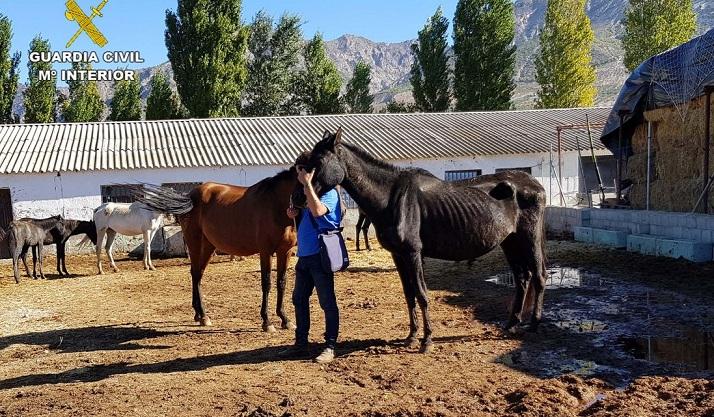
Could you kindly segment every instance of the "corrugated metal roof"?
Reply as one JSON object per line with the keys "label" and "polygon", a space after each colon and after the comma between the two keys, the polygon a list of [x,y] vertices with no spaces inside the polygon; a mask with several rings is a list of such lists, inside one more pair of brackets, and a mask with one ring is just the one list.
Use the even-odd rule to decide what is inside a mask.
{"label": "corrugated metal roof", "polygon": [[[374,114],[181,120],[122,122],[0,125],[0,174],[156,168],[291,164],[300,152],[310,149],[326,129],[333,130],[342,125],[345,140],[363,148],[377,157],[388,160],[434,159],[547,152],[556,141],[556,126],[584,124],[586,113],[593,124],[605,122],[610,108],[414,114]],[[586,134],[583,129],[562,131],[562,150],[576,150],[575,136],[579,135],[585,144]],[[595,146],[599,149],[605,148],[597,138]]]}

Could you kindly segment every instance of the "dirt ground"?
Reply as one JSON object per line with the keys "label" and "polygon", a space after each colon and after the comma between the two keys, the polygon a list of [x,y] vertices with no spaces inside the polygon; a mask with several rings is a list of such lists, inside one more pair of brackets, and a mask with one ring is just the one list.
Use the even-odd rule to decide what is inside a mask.
{"label": "dirt ground", "polygon": [[[567,242],[548,242],[549,265],[578,268],[604,278],[591,285],[549,289],[546,295],[546,322],[538,332],[509,336],[501,332],[512,290],[492,280],[506,271],[502,255],[497,251],[471,265],[426,260],[436,350],[427,356],[400,344],[408,329],[406,309],[398,276],[386,251],[352,252],[352,267],[335,279],[341,314],[339,359],[324,367],[308,361],[282,361],[275,355],[293,342],[293,334],[285,329],[269,335],[260,331],[260,286],[258,258],[232,262],[220,256],[209,266],[202,286],[214,327],[202,328],[194,325],[187,260],[179,259],[157,260],[157,272],[141,271],[141,261],[124,259],[117,262],[122,272],[96,277],[91,256],[68,257],[68,267],[75,277],[13,283],[9,263],[0,263],[0,416],[79,415],[193,416],[216,415],[247,416],[512,416],[714,416],[714,345],[710,346],[714,293],[714,265],[646,257]],[[704,367],[640,360],[620,347],[614,338],[652,332],[656,323],[668,328],[675,322],[705,330]],[[324,323],[314,296],[312,338],[318,347]],[[292,316],[291,302],[287,296],[288,314]],[[291,290],[294,275],[291,271],[288,285]],[[48,257],[46,272],[55,261]],[[690,350],[678,352],[688,358]]]}

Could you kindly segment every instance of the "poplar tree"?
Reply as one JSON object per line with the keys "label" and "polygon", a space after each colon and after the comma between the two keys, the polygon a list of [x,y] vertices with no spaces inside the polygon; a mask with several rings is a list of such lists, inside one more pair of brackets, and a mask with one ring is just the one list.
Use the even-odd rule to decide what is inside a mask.
{"label": "poplar tree", "polygon": [[[62,99],[62,115],[65,122],[97,122],[102,120],[105,106],[100,95],[97,83],[94,81],[71,80],[67,81],[69,89],[69,97]],[[82,70],[92,70],[91,64],[82,62],[74,62],[71,69],[77,71]]]}
{"label": "poplar tree", "polygon": [[630,0],[628,8],[625,13],[622,43],[625,52],[624,63],[628,70],[632,71],[645,60],[691,39],[695,32],[697,23],[692,0]]}
{"label": "poplar tree", "polygon": [[410,82],[412,86],[414,100],[418,109],[425,112],[442,112],[448,110],[450,103],[449,72],[447,49],[447,40],[448,20],[443,16],[441,6],[418,33],[418,42],[411,45],[412,56],[414,60],[411,69]]}
{"label": "poplar tree", "polygon": [[304,54],[305,68],[300,71],[294,85],[293,104],[300,113],[313,114],[333,114],[342,113],[342,107],[340,99],[341,77],[334,63],[327,57],[322,36],[318,33],[305,45]]}
{"label": "poplar tree", "polygon": [[18,68],[21,56],[19,52],[17,52],[11,56],[10,52],[12,37],[12,23],[8,17],[0,14],[0,124],[12,123],[16,121],[12,114],[13,104],[16,95],[19,78]]}
{"label": "poplar tree", "polygon": [[115,93],[111,103],[111,110],[109,119],[113,121],[128,121],[141,120],[141,115],[142,109],[140,93],[141,88],[138,75],[132,80],[125,80],[117,82],[115,86]]}
{"label": "poplar tree", "polygon": [[[49,79],[41,80],[39,75],[43,72],[47,73],[52,70],[52,63],[43,61],[35,62],[28,61],[28,85],[23,95],[25,111],[24,118],[25,123],[49,123],[54,122],[56,113],[56,77],[50,77]],[[30,46],[29,54],[35,53],[48,52],[52,50],[49,41],[38,35],[31,41]]]}
{"label": "poplar tree", "polygon": [[594,35],[586,9],[586,0],[549,0],[546,12],[545,23],[540,35],[540,50],[535,62],[536,72],[536,80],[540,85],[536,101],[536,108],[564,108],[592,106],[595,102],[596,92],[595,82],[596,78],[595,68],[592,64],[592,49]]}
{"label": "poplar tree", "polygon": [[514,44],[515,28],[514,6],[511,0],[458,0],[453,26],[455,64],[454,69],[454,94],[456,101],[456,109],[461,111],[482,110],[502,110],[511,108],[511,96],[515,86],[513,80],[515,73],[515,55],[516,49]]}
{"label": "poplar tree", "polygon": [[293,80],[293,74],[299,61],[302,44],[302,36],[299,17],[287,14],[283,15],[275,28],[272,18],[266,13],[261,11],[255,17],[250,27],[250,36],[248,44],[248,49],[253,59],[248,65],[248,80],[244,92],[243,99],[245,103],[242,114],[246,116],[270,116],[288,114],[293,113],[289,107],[290,90]]}
{"label": "poplar tree", "polygon": [[193,117],[215,117],[238,116],[241,105],[241,94],[247,78],[247,49],[248,28],[241,24],[241,0],[178,0],[177,12],[166,11],[166,22],[165,41],[181,101]]}
{"label": "poplar tree", "polygon": [[353,76],[347,85],[345,94],[343,100],[345,107],[345,111],[349,113],[372,113],[374,96],[370,94],[369,86],[371,81],[371,69],[370,65],[363,62],[358,62],[353,72]]}
{"label": "poplar tree", "polygon": [[162,72],[158,72],[152,76],[150,83],[150,92],[147,100],[145,120],[164,120],[181,118],[180,104],[175,94],[172,90],[166,77]]}

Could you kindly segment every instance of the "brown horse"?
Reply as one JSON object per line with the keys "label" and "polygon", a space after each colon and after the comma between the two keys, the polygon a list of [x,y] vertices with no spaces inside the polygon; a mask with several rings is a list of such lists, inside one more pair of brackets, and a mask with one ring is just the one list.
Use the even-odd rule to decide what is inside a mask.
{"label": "brown horse", "polygon": [[148,185],[138,186],[134,193],[138,200],[155,210],[175,215],[182,228],[184,239],[190,255],[193,299],[192,304],[195,311],[194,320],[203,325],[211,325],[211,321],[206,312],[201,294],[200,283],[205,269],[216,250],[230,255],[245,256],[260,254],[262,297],[261,313],[263,330],[269,332],[275,331],[268,318],[268,297],[270,289],[271,255],[277,254],[277,315],[281,318],[282,329],[294,329],[294,325],[286,317],[283,306],[288,261],[296,244],[296,235],[293,221],[286,216],[291,194],[297,183],[295,167],[263,180],[250,187],[244,187],[212,183],[206,183],[197,187],[188,194],[180,194],[168,188]]}

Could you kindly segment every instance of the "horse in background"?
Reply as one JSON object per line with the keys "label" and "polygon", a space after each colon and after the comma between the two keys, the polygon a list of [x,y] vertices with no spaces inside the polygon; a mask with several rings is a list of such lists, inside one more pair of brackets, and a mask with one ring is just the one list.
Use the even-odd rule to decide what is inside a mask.
{"label": "horse in background", "polygon": [[272,176],[249,187],[244,187],[213,183],[205,183],[197,187],[188,194],[182,194],[166,187],[152,186],[137,187],[134,191],[137,200],[160,212],[174,214],[181,225],[186,246],[190,255],[192,284],[192,305],[195,313],[194,320],[203,325],[211,325],[211,321],[206,312],[200,286],[205,269],[216,251],[234,256],[248,256],[260,253],[261,282],[262,294],[261,314],[263,331],[272,332],[276,330],[268,319],[268,300],[271,283],[271,254],[277,254],[277,304],[276,311],[283,329],[295,329],[285,314],[283,304],[286,282],[286,272],[289,259],[296,244],[295,223],[286,215],[292,191],[298,183],[295,167]]}
{"label": "horse in background", "polygon": [[[334,134],[327,131],[311,151],[307,169],[314,170],[313,184],[319,196],[340,184],[374,223],[380,244],[391,253],[401,279],[409,312],[410,330],[406,340],[408,346],[416,343],[417,322],[416,307],[417,301],[422,311],[424,334],[421,344],[421,352],[430,352],[433,348],[431,324],[429,314],[427,290],[422,262],[424,257],[456,261],[476,259],[501,245],[515,278],[516,295],[506,328],[512,332],[520,323],[526,294],[532,284],[534,292],[534,306],[530,329],[535,330],[542,317],[543,296],[546,278],[545,273],[544,233],[545,189],[531,176],[494,177],[491,184],[469,184],[445,182],[425,170],[400,168],[377,159],[354,145],[342,143],[342,128]],[[292,200],[298,202],[304,201],[305,197],[302,187],[296,187]]]}
{"label": "horse in background", "polygon": [[[35,261],[39,259],[39,273],[41,278],[45,279],[43,268],[43,255],[44,243],[48,234],[59,235],[64,232],[64,227],[61,216],[56,216],[45,219],[30,221],[19,220],[11,222],[6,229],[0,229],[0,240],[7,240],[9,249],[12,257],[14,278],[16,283],[20,283],[19,262],[22,258],[28,276],[30,275],[24,254],[25,255],[29,247],[37,247],[38,258],[33,258],[33,269],[36,270]],[[37,279],[36,271],[33,278]]]}
{"label": "horse in background", "polygon": [[[144,269],[155,270],[151,257],[151,242],[163,223],[163,214],[155,211],[145,205],[138,202],[132,203],[110,203],[103,204],[94,210],[93,218],[96,228],[96,253],[98,273],[104,275],[101,259],[101,251],[103,243],[114,272],[119,272],[113,256],[113,245],[117,233],[126,236],[132,236],[143,235],[144,245]],[[104,241],[106,236],[106,244]]]}
{"label": "horse in background", "polygon": [[[60,216],[56,216],[50,219],[56,219],[59,224],[47,232],[43,245],[50,245],[55,244],[57,248],[57,271],[59,276],[70,275],[66,266],[66,244],[69,238],[76,235],[85,234],[92,243],[96,244],[97,237],[95,223],[91,221],[64,219]],[[37,245],[32,246],[33,266],[33,275],[36,279],[36,272],[35,267],[37,255]],[[42,219],[24,218],[19,220],[35,223],[40,226],[49,219]],[[23,248],[21,256],[26,269],[28,269],[26,260],[27,248]],[[30,275],[28,270],[28,276]]]}
{"label": "horse in background", "polygon": [[370,241],[368,235],[371,224],[371,220],[367,216],[361,208],[358,208],[358,219],[355,227],[356,231],[356,235],[355,239],[356,245],[356,250],[359,251],[361,250],[360,245],[360,230],[362,233],[364,238],[366,250],[371,251]]}

